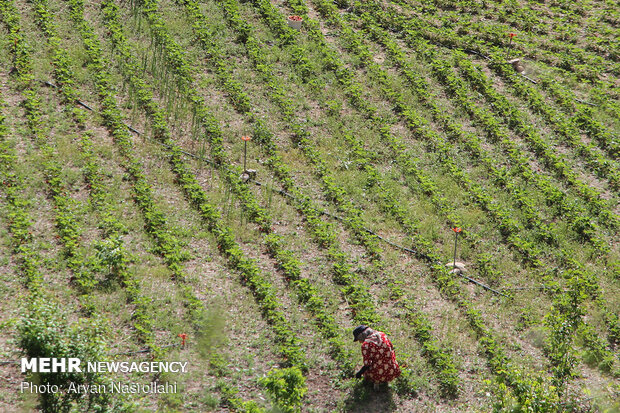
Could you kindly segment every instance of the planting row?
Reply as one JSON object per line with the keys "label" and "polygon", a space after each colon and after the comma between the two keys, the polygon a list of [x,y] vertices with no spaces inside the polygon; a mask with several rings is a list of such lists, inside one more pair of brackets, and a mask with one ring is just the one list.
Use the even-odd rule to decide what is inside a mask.
{"label": "planting row", "polygon": [[[611,188],[617,191],[620,189],[620,174],[615,163],[605,157],[590,144],[584,144],[579,134],[576,124],[570,118],[566,119],[554,109],[545,103],[544,99],[536,89],[526,84],[506,66],[498,64],[493,66],[506,79],[515,91],[515,95],[525,98],[534,112],[539,113],[551,124],[558,135],[562,138],[562,142],[574,148],[579,156],[587,162],[588,167],[596,173],[598,177],[608,180]],[[507,123],[521,129],[525,127],[525,123],[509,100],[499,93],[493,88],[489,79],[484,76],[480,69],[475,67],[464,55],[455,54],[455,63],[459,68],[461,72],[474,89],[483,93],[492,105],[494,112],[499,115],[511,113],[516,114],[503,116]],[[604,139],[598,142],[605,143]]]}
{"label": "planting row", "polygon": [[[463,169],[458,166],[453,156],[453,147],[437,133],[426,127],[429,123],[409,107],[401,92],[391,88],[387,75],[381,67],[372,61],[372,56],[365,48],[360,38],[345,22],[341,20],[334,6],[322,1],[317,7],[319,11],[327,16],[333,24],[342,29],[348,41],[348,48],[356,54],[371,72],[378,78],[392,103],[394,112],[402,116],[415,136],[430,144],[431,149],[444,155],[439,158],[441,165],[454,180],[464,186],[468,193],[482,209],[486,211],[499,227],[500,231],[510,244],[525,256],[529,260],[534,263],[538,262],[538,253],[532,244],[520,238],[518,234],[522,229],[519,223],[513,218],[511,213],[498,204],[485,190],[481,185],[473,181]],[[380,135],[382,139],[388,146],[403,169],[408,174],[419,175],[420,166],[411,163],[415,156],[407,150],[402,142],[390,133],[389,121],[373,115],[374,109],[366,110],[365,116],[374,116],[373,122],[378,123]],[[502,173],[497,169],[496,174]],[[544,225],[540,230],[545,231]]]}
{"label": "planting row", "polygon": [[[597,143],[599,147],[613,159],[617,158],[620,151],[620,145],[618,142],[618,136],[611,132],[608,127],[595,118],[595,113],[591,105],[577,99],[573,91],[560,84],[555,77],[547,75],[540,75],[539,80],[540,88],[545,91],[550,98],[563,110],[564,116],[569,117],[569,121],[578,127],[580,131]],[[611,111],[611,117],[620,118],[620,107],[615,107],[606,105],[598,111]]]}
{"label": "planting row", "polygon": [[[469,16],[465,22],[459,18],[459,25],[454,25],[457,12],[445,7],[439,6],[441,10],[422,10],[410,2],[407,7],[428,18],[432,17],[433,26],[437,28],[444,27],[454,28],[457,33],[470,42],[484,43],[487,47],[506,49],[506,33],[519,29],[519,41],[512,44],[512,49],[530,58],[544,61],[567,70],[574,70],[581,76],[590,80],[598,80],[597,76],[604,72],[610,72],[616,75],[620,74],[620,68],[617,64],[618,57],[613,46],[613,34],[609,32],[605,35],[579,36],[580,28],[576,22],[569,23],[565,21],[577,19],[574,12],[565,11],[564,22],[560,23],[551,18],[554,28],[547,28],[542,17],[537,17],[533,9],[512,3],[500,5],[494,2],[492,7],[476,7],[460,11]],[[591,29],[601,28],[600,22],[592,23]],[[485,19],[476,19],[479,14],[485,14]],[[587,40],[588,44],[580,45]],[[406,2],[398,1],[401,5]]]}
{"label": "planting row", "polygon": [[[436,19],[442,20],[441,16],[431,12],[431,16],[421,16],[415,11],[416,7],[403,0],[396,0],[389,2],[397,7],[402,15],[413,21],[426,39],[447,46],[453,46],[454,42],[458,42],[458,47],[475,51],[485,54],[489,52],[506,53],[509,44],[516,53],[523,54],[549,66],[561,69],[566,77],[574,77],[579,81],[585,81],[605,83],[608,90],[613,94],[613,82],[609,80],[601,80],[603,72],[610,70],[618,76],[618,64],[607,61],[598,56],[594,56],[573,47],[567,47],[565,42],[551,42],[546,39],[545,44],[550,48],[526,41],[509,42],[507,34],[512,31],[509,27],[476,25],[475,29],[471,31],[464,28],[455,28],[453,23],[449,21],[444,25],[437,25],[433,23]],[[584,60],[590,61],[584,65]]]}
{"label": "planting row", "polygon": [[[48,10],[47,0],[36,0],[34,3],[36,15],[41,29],[45,35],[52,54],[53,66],[53,73],[63,103],[67,108],[77,128],[84,131],[81,135],[80,140],[81,155],[85,161],[84,176],[89,192],[89,200],[98,217],[102,231],[102,241],[95,245],[99,258],[97,265],[105,270],[123,286],[128,295],[130,301],[134,306],[132,314],[134,328],[140,341],[157,354],[159,350],[155,342],[155,338],[147,304],[149,300],[141,294],[139,283],[128,269],[129,253],[125,247],[123,237],[125,230],[123,224],[118,220],[114,205],[109,196],[109,189],[104,182],[103,175],[96,156],[93,151],[92,132],[87,130],[85,123],[86,114],[83,109],[77,107],[78,92],[75,86],[75,79],[70,67],[70,59],[66,51],[62,46],[53,17]],[[91,278],[89,287],[93,287]]]}

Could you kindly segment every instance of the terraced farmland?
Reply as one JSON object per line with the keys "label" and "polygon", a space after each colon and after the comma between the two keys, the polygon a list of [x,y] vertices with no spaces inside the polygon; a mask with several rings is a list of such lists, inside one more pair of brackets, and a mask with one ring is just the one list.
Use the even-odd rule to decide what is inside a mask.
{"label": "terraced farmland", "polygon": [[[620,155],[620,9],[614,1],[514,1],[174,0],[29,0],[0,0],[0,355],[0,411],[156,411],[322,412],[617,411],[620,407]],[[359,343],[351,342],[351,330],[361,323],[385,332],[393,342],[403,374],[378,391],[353,376],[362,363]],[[187,372],[99,371],[22,374],[19,360],[44,357],[123,362],[187,362]],[[116,384],[174,386],[174,391],[109,391]],[[456,238],[465,273],[451,273]],[[290,15],[303,19],[299,31],[286,22]],[[59,392],[31,390],[58,386]],[[69,384],[85,386],[75,393]]]}

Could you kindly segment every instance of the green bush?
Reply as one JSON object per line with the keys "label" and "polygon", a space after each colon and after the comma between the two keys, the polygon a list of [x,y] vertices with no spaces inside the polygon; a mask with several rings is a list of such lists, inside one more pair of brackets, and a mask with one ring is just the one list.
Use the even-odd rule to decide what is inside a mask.
{"label": "green bush", "polygon": [[265,388],[276,404],[283,412],[291,413],[300,411],[301,402],[307,390],[305,383],[305,378],[300,370],[294,366],[290,368],[278,369],[271,370],[265,378],[259,379],[259,384]]}
{"label": "green bush", "polygon": [[[19,326],[20,336],[20,345],[28,358],[37,358],[46,357],[57,358],[76,357],[84,361],[101,360],[104,356],[104,335],[103,324],[91,319],[83,319],[70,325],[65,315],[56,304],[48,298],[38,297],[31,302]],[[107,393],[91,393],[84,399],[80,393],[68,393],[41,393],[41,409],[45,412],[57,412],[70,411],[76,402],[84,408],[87,404],[91,410],[106,410],[110,408],[112,401]],[[40,384],[57,385],[65,390],[70,383],[96,385],[107,385],[98,373],[91,373],[84,371],[80,373],[76,372],[35,373],[30,377],[30,381]]]}

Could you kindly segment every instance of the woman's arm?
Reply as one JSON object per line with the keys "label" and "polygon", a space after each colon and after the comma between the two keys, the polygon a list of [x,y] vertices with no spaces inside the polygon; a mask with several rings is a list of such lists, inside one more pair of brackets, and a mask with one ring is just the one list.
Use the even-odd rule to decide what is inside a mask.
{"label": "woman's arm", "polygon": [[363,374],[365,372],[371,368],[371,366],[369,365],[365,365],[356,373],[355,377],[359,379]]}

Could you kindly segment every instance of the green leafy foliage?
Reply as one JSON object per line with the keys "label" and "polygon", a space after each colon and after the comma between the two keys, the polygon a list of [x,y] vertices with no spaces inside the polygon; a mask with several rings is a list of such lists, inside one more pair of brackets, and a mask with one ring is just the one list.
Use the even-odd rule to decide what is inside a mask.
{"label": "green leafy foliage", "polygon": [[289,413],[300,412],[303,398],[307,390],[305,383],[305,378],[299,369],[292,367],[293,368],[273,369],[268,372],[266,377],[261,378],[259,382],[267,391],[277,406],[284,412]]}

